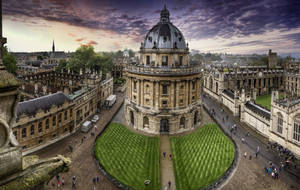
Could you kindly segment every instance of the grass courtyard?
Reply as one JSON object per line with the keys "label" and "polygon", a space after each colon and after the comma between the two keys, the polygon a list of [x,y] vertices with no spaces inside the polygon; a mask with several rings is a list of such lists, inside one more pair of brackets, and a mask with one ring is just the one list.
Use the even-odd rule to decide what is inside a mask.
{"label": "grass courtyard", "polygon": [[234,145],[231,141],[219,128],[216,124],[207,124],[194,133],[188,135],[176,137],[171,137],[171,146],[172,150],[175,173],[176,186],[178,190],[184,190],[188,189],[192,190],[201,188],[205,187],[209,185],[221,177],[226,171],[234,160],[234,151],[235,153]]}
{"label": "grass courtyard", "polygon": [[[148,137],[133,133],[124,126],[117,123],[111,123],[100,137],[96,141],[95,147],[95,152],[97,159],[109,174],[124,184],[138,190],[153,190],[160,189],[160,163],[159,158],[160,154],[159,137]],[[151,180],[150,185],[145,186],[144,181],[147,180]]]}
{"label": "grass courtyard", "polygon": [[[271,94],[269,94],[267,95],[257,96],[256,99],[256,104],[258,104],[267,109],[270,110],[271,106]],[[283,99],[284,97],[284,96],[281,92],[279,95],[279,99]]]}

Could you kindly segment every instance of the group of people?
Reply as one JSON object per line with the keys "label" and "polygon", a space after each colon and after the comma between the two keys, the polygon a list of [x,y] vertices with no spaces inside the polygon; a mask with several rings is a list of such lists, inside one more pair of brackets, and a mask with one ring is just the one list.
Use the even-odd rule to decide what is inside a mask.
{"label": "group of people", "polygon": [[[64,177],[60,178],[60,175],[58,174],[56,175],[57,183],[57,187],[64,186],[65,184]],[[53,185],[53,184],[52,183],[52,185]]]}
{"label": "group of people", "polygon": [[267,173],[269,176],[270,174],[273,179],[279,179],[279,172],[278,170],[272,162],[270,160],[269,165],[268,169],[266,165],[264,168],[266,174]]}
{"label": "group of people", "polygon": [[[167,154],[166,152],[163,152],[163,157],[166,158]],[[172,159],[172,154],[169,154],[169,158]]]}

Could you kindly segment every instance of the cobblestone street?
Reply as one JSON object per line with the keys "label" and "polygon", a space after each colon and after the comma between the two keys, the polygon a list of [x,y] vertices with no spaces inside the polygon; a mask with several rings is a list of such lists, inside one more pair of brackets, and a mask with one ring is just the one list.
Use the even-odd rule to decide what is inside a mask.
{"label": "cobblestone street", "polygon": [[[65,173],[60,173],[60,178],[64,177],[65,183],[64,187],[57,188],[57,183],[56,179],[52,179],[46,187],[47,190],[58,189],[72,189],[72,176],[76,176],[76,189],[85,190],[92,190],[94,186],[96,189],[109,190],[119,189],[113,184],[101,173],[96,164],[92,154],[93,149],[93,145],[95,138],[104,128],[106,124],[110,121],[114,114],[120,107],[122,103],[124,98],[123,94],[117,94],[117,101],[113,107],[108,110],[102,109],[99,115],[101,119],[97,122],[97,126],[96,134],[93,138],[90,133],[95,130],[93,128],[89,133],[85,134],[79,131],[72,135],[38,152],[34,153],[42,158],[52,157],[58,154],[62,154],[63,155],[71,158],[72,162],[71,166],[69,171]],[[97,176],[100,178],[99,183],[93,184],[93,178]],[[68,149],[69,144],[73,146],[73,154]],[[81,139],[85,136],[87,137],[81,145]]]}

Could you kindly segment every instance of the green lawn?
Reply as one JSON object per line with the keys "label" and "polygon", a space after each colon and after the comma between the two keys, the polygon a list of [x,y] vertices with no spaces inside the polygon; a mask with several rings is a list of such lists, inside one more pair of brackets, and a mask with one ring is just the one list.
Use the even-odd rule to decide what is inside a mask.
{"label": "green lawn", "polygon": [[234,159],[234,151],[235,153],[234,145],[230,139],[222,132],[216,124],[207,124],[194,133],[188,135],[177,137],[171,137],[171,146],[173,154],[174,162],[175,174],[177,190],[185,190],[187,189],[192,190],[201,188],[205,187],[209,185],[221,177],[227,170],[233,161]]}
{"label": "green lawn", "polygon": [[268,109],[269,110],[270,110],[271,104],[271,95],[269,94],[267,95],[258,96],[257,95],[256,100],[255,102],[263,107]]}
{"label": "green lawn", "polygon": [[[269,94],[267,95],[257,96],[256,99],[256,104],[258,104],[267,109],[270,110],[271,106],[271,94]],[[281,92],[279,95],[279,99],[283,99],[284,97],[284,96]]]}
{"label": "green lawn", "polygon": [[[158,137],[150,137],[144,136],[130,132],[125,126],[115,123],[111,123],[105,131],[97,140],[95,146],[95,152],[98,160],[108,173],[119,181],[137,190],[148,190],[152,189],[155,190],[160,189],[160,163],[159,159],[160,149]],[[152,182],[146,187],[143,182],[148,179]]]}

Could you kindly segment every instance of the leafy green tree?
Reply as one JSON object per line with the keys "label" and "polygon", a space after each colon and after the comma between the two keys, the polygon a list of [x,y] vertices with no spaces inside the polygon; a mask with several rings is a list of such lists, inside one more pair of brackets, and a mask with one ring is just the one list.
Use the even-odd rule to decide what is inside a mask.
{"label": "leafy green tree", "polygon": [[59,61],[59,65],[56,67],[56,71],[60,71],[66,69],[67,69],[67,64],[68,64],[67,60],[63,59]]}
{"label": "leafy green tree", "polygon": [[95,70],[99,72],[101,69],[104,75],[105,74],[110,71],[111,71],[112,67],[112,61],[113,53],[100,53],[96,54],[93,47],[91,46],[81,46],[81,47],[77,49],[75,53],[72,56],[70,60],[66,65],[67,66],[63,65],[66,63],[61,63],[61,67],[69,68],[74,71],[78,73],[82,68],[83,72],[88,68],[92,70]]}
{"label": "leafy green tree", "polygon": [[16,57],[12,54],[8,52],[7,47],[3,47],[2,51],[3,59],[3,63],[7,71],[11,73],[16,74],[17,68],[17,64],[16,66],[17,62]]}

